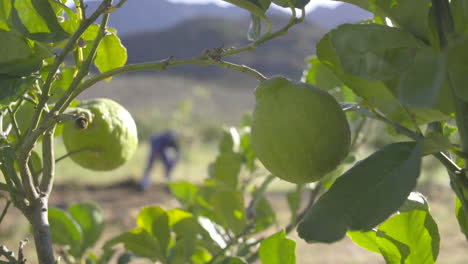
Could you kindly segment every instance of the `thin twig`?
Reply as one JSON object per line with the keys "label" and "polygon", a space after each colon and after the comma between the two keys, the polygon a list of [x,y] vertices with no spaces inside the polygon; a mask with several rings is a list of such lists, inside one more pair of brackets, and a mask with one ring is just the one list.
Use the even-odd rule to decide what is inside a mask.
{"label": "thin twig", "polygon": [[9,200],[7,200],[6,204],[3,210],[1,215],[0,216],[0,223],[1,223],[6,215],[7,212],[11,204],[11,201]]}

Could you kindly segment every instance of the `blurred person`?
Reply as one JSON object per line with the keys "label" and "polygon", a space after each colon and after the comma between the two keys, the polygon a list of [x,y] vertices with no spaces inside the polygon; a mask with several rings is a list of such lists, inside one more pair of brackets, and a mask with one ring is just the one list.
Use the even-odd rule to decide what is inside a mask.
{"label": "blurred person", "polygon": [[160,134],[155,135],[150,138],[150,150],[146,168],[143,177],[140,181],[139,186],[140,190],[144,191],[148,189],[151,185],[151,171],[156,161],[160,159],[164,167],[165,177],[166,181],[172,181],[172,172],[180,158],[179,139],[180,135],[173,131],[166,131]]}

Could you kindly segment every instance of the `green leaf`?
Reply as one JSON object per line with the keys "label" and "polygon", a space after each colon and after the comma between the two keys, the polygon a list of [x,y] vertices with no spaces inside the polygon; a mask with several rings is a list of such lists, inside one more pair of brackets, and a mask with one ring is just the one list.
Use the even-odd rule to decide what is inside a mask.
{"label": "green leaf", "polygon": [[153,226],[154,221],[159,217],[165,213],[165,210],[158,206],[152,206],[150,207],[146,207],[140,210],[140,211],[137,217],[137,223],[138,227],[140,227],[144,229],[150,234],[152,234]]}
{"label": "green leaf", "polygon": [[281,229],[281,231],[267,238],[261,242],[259,249],[259,256],[262,264],[296,264],[295,248],[296,244],[293,240],[286,238],[285,231]]}
{"label": "green leaf", "polygon": [[222,133],[221,139],[219,143],[218,149],[220,153],[233,152],[237,152],[239,151],[240,143],[240,137],[239,133],[235,127],[224,127]]}
{"label": "green leaf", "polygon": [[82,256],[86,249],[93,247],[101,235],[104,229],[104,221],[101,209],[95,204],[91,202],[83,202],[81,203],[76,203],[71,205],[68,210],[73,219],[78,223],[82,232],[82,237],[81,250],[79,255]]}
{"label": "green leaf", "polygon": [[240,142],[241,152],[243,156],[245,165],[249,171],[253,172],[256,168],[255,162],[257,157],[251,141],[251,127],[249,126],[244,126],[240,131]]}
{"label": "green leaf", "polygon": [[189,263],[198,264],[202,264],[209,263],[209,262],[212,258],[211,254],[205,249],[201,247],[197,247],[194,252],[190,259],[192,261]]}
{"label": "green leaf", "polygon": [[249,27],[247,36],[249,41],[254,41],[258,40],[261,36],[261,18],[252,14],[251,15],[251,21]]}
{"label": "green leaf", "polygon": [[158,241],[149,234],[145,229],[140,227],[127,232],[120,235],[111,240],[106,243],[105,247],[111,247],[116,244],[123,243],[124,247],[128,250],[142,257],[149,258],[154,262],[158,260],[163,260],[165,259],[160,249]]}
{"label": "green leaf", "polygon": [[411,193],[407,200],[400,209],[398,213],[386,221],[376,229],[366,232],[348,232],[348,236],[358,245],[370,251],[382,254],[387,263],[391,264],[404,263],[435,263],[438,255],[440,239],[436,223],[430,214],[427,202],[421,194],[417,193]]}
{"label": "green leaf", "polygon": [[[395,84],[388,86],[391,82],[375,81],[367,80],[354,75],[346,74],[342,68],[340,61],[336,53],[331,40],[331,33],[327,33],[320,41],[317,45],[317,56],[322,64],[326,66],[348,87],[357,95],[364,99],[363,103],[379,109],[383,113],[391,120],[404,125],[410,126],[414,126],[413,119],[419,124],[423,124],[435,121],[445,120],[450,118],[450,112],[444,112],[443,109],[411,109],[403,108],[394,93],[390,88],[396,88]],[[412,115],[408,115],[408,110]]]}
{"label": "green leaf", "polygon": [[399,98],[403,105],[421,108],[433,108],[438,102],[445,79],[446,73],[445,56],[435,53],[433,49],[428,47],[419,50],[414,57],[414,62],[408,70],[399,77],[398,90]]}
{"label": "green leaf", "polygon": [[230,3],[246,10],[252,14],[264,20],[268,25],[269,30],[267,31],[270,32],[271,30],[271,23],[267,17],[266,17],[265,13],[268,9],[271,3],[271,0],[222,0],[229,3]]}
{"label": "green leaf", "polygon": [[122,45],[120,40],[115,33],[110,33],[104,37],[100,43],[96,53],[95,65],[96,65],[100,72],[105,72],[122,66],[126,64],[127,58],[127,53],[126,48]]}
{"label": "green leaf", "polygon": [[303,8],[311,1],[309,0],[272,0],[272,2],[278,5],[283,7],[288,8],[290,7],[290,4],[296,8],[302,9]]}
{"label": "green leaf", "polygon": [[461,40],[450,46],[448,54],[448,75],[450,79],[450,82],[453,87],[455,91],[456,95],[465,101],[468,101],[468,85],[467,87],[468,79],[468,75],[466,74],[468,71],[468,53],[466,50],[468,43],[468,37],[466,37]]}
{"label": "green leaf", "polygon": [[[394,241],[396,241],[408,247],[409,251],[407,255],[405,253],[405,247],[399,248],[400,254],[391,253],[391,255],[401,255],[402,257],[396,261],[389,263],[436,263],[437,258],[439,251],[440,237],[438,231],[437,225],[433,218],[430,214],[427,202],[422,194],[416,193],[411,193],[407,200],[400,210],[400,212],[378,227],[379,233],[383,233]],[[387,249],[382,246],[378,237],[377,240],[385,258]],[[397,247],[400,244],[396,243]]]}
{"label": "green leaf", "polygon": [[247,222],[245,216],[244,199],[242,193],[238,191],[226,190],[219,190],[213,194],[210,200],[214,210],[214,215],[217,222],[223,226],[231,230],[237,234],[241,232],[245,226]]}
{"label": "green leaf", "polygon": [[309,66],[304,72],[302,77],[304,81],[317,86],[324,90],[332,90],[336,88],[340,88],[344,85],[340,79],[328,68],[323,64],[322,64],[318,58],[314,57],[308,59]]}
{"label": "green leaf", "polygon": [[364,0],[342,0],[343,2],[347,2],[356,5],[377,15],[383,17],[387,17],[391,19],[395,25],[411,33],[422,40],[428,40],[430,32],[428,21],[428,19],[431,2],[430,0],[376,0],[372,1]]}
{"label": "green leaf", "polygon": [[413,63],[415,53],[423,44],[409,33],[398,29],[376,24],[344,24],[331,32],[330,40],[343,69],[345,73],[357,76],[371,81],[382,80],[388,80],[407,70],[409,66]]}
{"label": "green leaf", "polygon": [[467,0],[452,0],[450,2],[452,15],[454,23],[455,31],[460,33],[465,32],[468,30],[468,4]]}
{"label": "green leaf", "polygon": [[240,172],[242,163],[242,156],[238,153],[230,152],[226,152],[218,155],[215,161],[212,166],[210,176],[211,178],[216,180],[233,188],[237,188],[238,182],[238,176]]}
{"label": "green leaf", "polygon": [[64,245],[69,245],[71,248],[70,253],[77,258],[77,254],[82,242],[82,231],[79,225],[69,214],[62,210],[54,208],[49,208],[48,213],[48,218],[50,226],[51,231],[52,241],[57,244]]}
{"label": "green leaf", "polygon": [[386,146],[360,162],[339,177],[327,192],[323,195],[319,199],[308,212],[298,227],[299,236],[307,242],[334,242],[343,238],[347,230],[356,230],[367,231],[379,224],[396,211],[404,202],[409,194],[416,185],[416,181],[420,172],[422,149],[422,142],[400,142]]}
{"label": "green leaf", "polygon": [[166,257],[166,253],[170,240],[170,235],[171,231],[169,225],[169,215],[165,210],[158,206],[154,206],[150,207],[146,207],[141,210],[140,211],[137,217],[137,225],[142,228],[146,230],[150,235],[154,237],[157,242],[158,246],[158,250],[160,251],[159,255]]}
{"label": "green leaf", "polygon": [[32,78],[21,78],[8,76],[0,74],[0,107],[5,106],[16,100],[27,90],[29,85],[34,81]]}
{"label": "green leaf", "polygon": [[247,262],[246,262],[242,259],[238,257],[228,257],[224,259],[221,263],[222,264],[247,264]]}
{"label": "green leaf", "polygon": [[176,198],[184,207],[188,207],[196,203],[199,191],[199,190],[198,186],[190,182],[186,181],[179,181],[177,182],[171,182],[167,184],[169,185],[171,192],[172,196]]}
{"label": "green leaf", "polygon": [[8,31],[10,29],[9,24],[9,20],[11,9],[11,0],[0,0],[0,30],[4,30]]}
{"label": "green leaf", "polygon": [[14,7],[12,15],[15,26],[22,34],[30,39],[48,43],[53,42],[58,42],[64,40],[69,37],[69,34],[62,28],[58,22],[57,17],[53,9],[48,0],[14,0]]}
{"label": "green leaf", "polygon": [[455,203],[455,208],[457,220],[460,227],[460,229],[467,239],[468,239],[468,218],[463,207],[461,202],[457,196]]}
{"label": "green leaf", "polygon": [[51,92],[52,94],[51,98],[51,102],[57,102],[62,96],[69,87],[73,80],[74,79],[75,69],[74,67],[68,67],[70,68],[65,68],[60,71],[57,75],[56,79],[52,84]]}
{"label": "green leaf", "polygon": [[352,240],[355,243],[366,250],[380,254],[380,250],[376,240],[377,240],[377,232],[373,230],[365,232],[355,231],[348,231],[347,234]]}
{"label": "green leaf", "polygon": [[2,40],[2,44],[0,47],[0,74],[4,74],[16,76],[24,76],[40,69],[42,65],[42,53],[39,53],[40,49],[31,41],[10,31],[0,31],[0,39]]}
{"label": "green leaf", "polygon": [[256,205],[254,209],[255,211],[255,231],[258,232],[264,230],[269,227],[276,222],[276,216],[275,212],[268,201],[265,197],[261,197]]}
{"label": "green leaf", "polygon": [[434,132],[429,132],[429,133],[425,135],[423,151],[423,155],[427,155],[445,151],[452,148],[452,145],[448,136],[440,133]]}

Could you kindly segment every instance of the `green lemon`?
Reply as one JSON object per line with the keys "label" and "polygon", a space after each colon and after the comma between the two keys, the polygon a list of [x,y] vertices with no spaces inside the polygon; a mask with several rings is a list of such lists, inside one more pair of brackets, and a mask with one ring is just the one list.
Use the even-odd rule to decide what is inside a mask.
{"label": "green lemon", "polygon": [[284,180],[297,184],[312,182],[319,180],[329,172],[336,168],[347,155],[350,147],[350,129],[345,115],[337,101],[328,93],[312,85],[304,83],[294,83],[284,78],[276,77],[262,82],[255,91],[256,103],[253,117],[252,132],[252,143],[259,159],[272,174]]}
{"label": "green lemon", "polygon": [[64,123],[63,131],[62,135],[64,144],[68,152],[78,152],[70,156],[73,161],[79,165],[90,170],[103,171],[113,170],[121,166],[132,157],[138,145],[137,130],[135,122],[130,114],[124,107],[112,100],[103,98],[99,98],[83,102],[77,107],[89,110],[92,115],[90,123],[79,118],[74,121]]}

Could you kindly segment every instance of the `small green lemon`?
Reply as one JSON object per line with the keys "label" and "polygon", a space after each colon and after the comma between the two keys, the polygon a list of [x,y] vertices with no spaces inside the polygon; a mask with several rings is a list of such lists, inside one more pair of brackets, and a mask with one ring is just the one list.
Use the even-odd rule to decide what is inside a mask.
{"label": "small green lemon", "polygon": [[275,77],[262,82],[255,91],[256,103],[253,117],[252,132],[252,143],[259,159],[272,174],[284,180],[297,184],[312,182],[319,180],[329,172],[336,168],[347,155],[350,147],[350,129],[345,115],[337,101],[328,93],[312,85],[304,83],[294,83],[282,77]]}
{"label": "small green lemon", "polygon": [[99,98],[84,102],[77,107],[89,110],[92,114],[91,122],[86,123],[86,121],[79,118],[73,122],[65,122],[62,135],[64,144],[68,152],[73,152],[80,151],[70,156],[72,160],[79,165],[90,170],[103,171],[112,170],[121,166],[132,157],[138,145],[137,130],[136,125],[131,115],[124,107],[112,100],[103,98]]}

